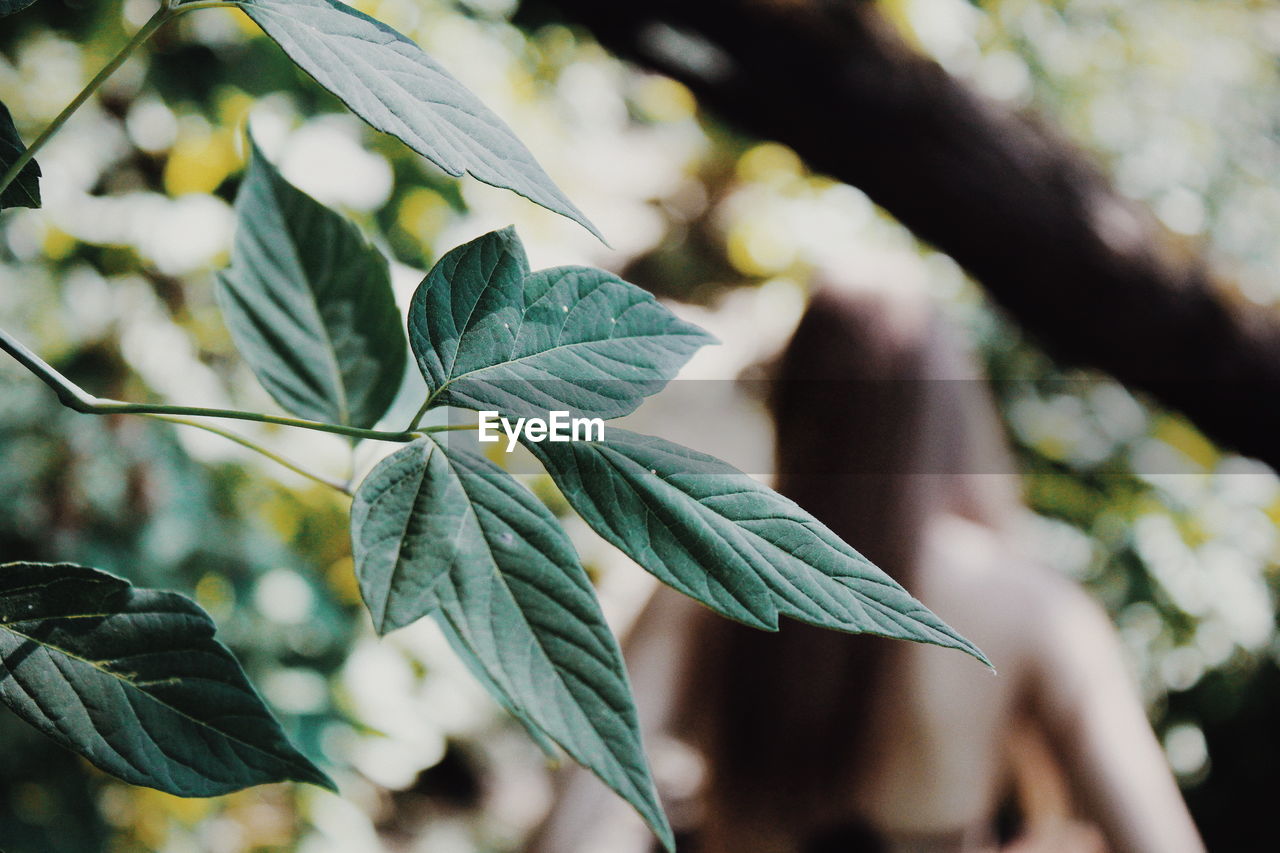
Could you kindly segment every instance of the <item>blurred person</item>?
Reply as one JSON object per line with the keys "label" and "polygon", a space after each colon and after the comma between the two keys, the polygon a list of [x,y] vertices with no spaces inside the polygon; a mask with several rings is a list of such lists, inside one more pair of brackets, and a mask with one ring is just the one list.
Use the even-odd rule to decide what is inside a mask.
{"label": "blurred person", "polygon": [[[827,630],[785,620],[778,633],[763,632],[725,619],[666,587],[657,587],[624,644],[657,781],[686,853],[1202,853],[1203,847],[1123,663],[1116,634],[1103,612],[1078,586],[1020,552],[1013,529],[1022,512],[1013,466],[991,398],[970,358],[925,299],[901,294],[845,294],[826,288],[815,298],[773,370],[771,405],[776,427],[777,487],[882,568],[986,653],[999,675],[951,649]],[[581,771],[569,773],[558,801],[530,848],[538,853],[629,853],[653,847],[643,828],[599,783]]]}

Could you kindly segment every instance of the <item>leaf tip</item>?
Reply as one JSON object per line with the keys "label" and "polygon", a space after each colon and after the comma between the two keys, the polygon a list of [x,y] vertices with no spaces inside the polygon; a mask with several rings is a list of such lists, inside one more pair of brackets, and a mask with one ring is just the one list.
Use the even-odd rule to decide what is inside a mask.
{"label": "leaf tip", "polygon": [[527,275],[528,269],[527,253],[514,224],[495,230],[483,235],[476,240],[457,248],[465,249],[482,246],[488,243],[495,244],[500,254],[513,256],[520,260],[522,267]]}
{"label": "leaf tip", "polygon": [[722,345],[723,342],[715,335],[698,326],[691,324],[696,331],[696,335],[700,340],[700,345],[703,346],[716,345],[714,346]]}
{"label": "leaf tip", "polygon": [[391,613],[391,601],[383,603],[380,612],[375,612],[372,606],[368,607],[376,634],[381,639],[394,632],[410,625],[427,615],[429,611],[423,610],[407,615],[402,611]]}
{"label": "leaf tip", "polygon": [[311,768],[313,772],[306,778],[298,781],[314,785],[337,795],[341,794],[340,790],[336,782],[327,774],[314,765]]}
{"label": "leaf tip", "polygon": [[946,633],[947,641],[944,645],[962,652],[973,658],[990,670],[992,674],[998,674],[996,669],[981,649],[954,630],[946,625]]}
{"label": "leaf tip", "polygon": [[[362,583],[361,588],[362,599],[371,621],[372,627],[379,640],[400,626],[393,624],[385,602],[379,602],[377,594],[365,588]],[[360,560],[357,556],[356,561],[358,582],[361,576],[359,570]]]}
{"label": "leaf tip", "polygon": [[614,247],[597,227],[584,217],[580,223],[601,243],[608,249],[612,251]]}
{"label": "leaf tip", "polygon": [[666,853],[677,853],[677,847],[673,830],[663,814],[659,811],[660,825],[655,826],[651,822],[650,827],[657,837]]}
{"label": "leaf tip", "polygon": [[254,157],[261,157],[262,153],[255,136],[251,124],[246,123],[245,128],[245,136],[247,141],[250,154]]}
{"label": "leaf tip", "polygon": [[680,332],[693,340],[698,348],[711,345],[721,345],[723,342],[715,335],[698,325],[694,323],[681,319],[680,321],[681,327]]}
{"label": "leaf tip", "polygon": [[401,626],[394,623],[385,613],[381,615],[373,613],[371,609],[370,614],[372,619],[375,632],[380,639],[391,633]]}
{"label": "leaf tip", "polygon": [[341,793],[337,783],[316,764],[310,759],[298,752],[295,748],[296,763],[295,761],[296,772],[289,776],[288,780],[298,783],[312,785],[335,794]]}
{"label": "leaf tip", "polygon": [[245,164],[245,179],[253,168],[265,168],[275,177],[275,168],[260,146],[253,131],[251,123],[245,122],[244,133],[247,145]]}

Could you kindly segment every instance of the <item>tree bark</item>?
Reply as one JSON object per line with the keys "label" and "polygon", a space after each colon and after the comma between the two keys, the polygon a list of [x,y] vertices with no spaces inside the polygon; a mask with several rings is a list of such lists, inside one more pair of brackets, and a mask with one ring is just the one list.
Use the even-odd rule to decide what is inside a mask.
{"label": "tree bark", "polygon": [[1052,355],[1064,364],[1096,367],[1187,416],[1217,443],[1280,468],[1280,322],[1270,310],[1248,305],[1215,282],[1203,263],[1161,229],[1145,210],[1121,198],[1088,157],[1042,123],[1020,116],[986,100],[905,44],[869,2],[836,0],[541,0],[569,20],[584,25],[611,51],[683,81],[713,114],[744,132],[790,145],[812,168],[858,187],[922,239],[954,258]]}

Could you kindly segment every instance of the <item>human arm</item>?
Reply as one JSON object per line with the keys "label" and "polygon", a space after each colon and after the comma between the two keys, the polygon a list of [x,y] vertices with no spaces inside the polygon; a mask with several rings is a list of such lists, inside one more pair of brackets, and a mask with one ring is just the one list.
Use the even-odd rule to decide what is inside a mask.
{"label": "human arm", "polygon": [[1083,816],[1100,828],[1112,853],[1202,853],[1205,849],[1151,728],[1123,659],[1117,635],[1102,609],[1074,584],[1054,576],[1045,581],[1046,592],[1033,610],[1040,617],[1033,629],[1035,658],[1029,670],[1028,700],[1032,714],[1045,727],[1046,735],[1063,768]]}

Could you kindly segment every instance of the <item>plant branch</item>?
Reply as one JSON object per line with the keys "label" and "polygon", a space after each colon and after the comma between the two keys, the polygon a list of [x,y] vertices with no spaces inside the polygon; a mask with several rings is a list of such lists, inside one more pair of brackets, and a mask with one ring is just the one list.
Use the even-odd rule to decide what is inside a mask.
{"label": "plant branch", "polygon": [[202,9],[213,8],[239,8],[242,4],[229,0],[191,0],[191,2],[177,2],[172,4],[172,8],[176,14]]}
{"label": "plant branch", "polygon": [[0,178],[0,193],[4,192],[18,177],[27,164],[33,160],[37,153],[66,122],[137,49],[168,21],[186,12],[210,8],[238,8],[240,4],[226,0],[195,0],[185,3],[163,0],[159,8],[143,25],[124,47],[102,68],[67,106],[19,156]]}
{"label": "plant branch", "polygon": [[92,79],[68,105],[12,164],[0,179],[0,193],[4,192],[43,146],[92,95],[128,58],[138,48],[160,27],[179,12],[163,4],[133,37]]}
{"label": "plant branch", "polygon": [[256,452],[265,457],[298,474],[349,496],[353,493],[347,484],[312,471],[293,461],[266,448],[239,434],[216,426],[185,418],[159,414],[143,413],[145,417],[191,427],[217,435]]}
{"label": "plant branch", "polygon": [[442,432],[466,430],[477,430],[479,425],[440,425],[423,428],[421,432],[428,434]]}
{"label": "plant branch", "polygon": [[424,402],[411,421],[407,429],[410,430],[416,430],[419,426],[422,420],[430,408],[433,401],[436,395],[432,393]]}
{"label": "plant branch", "polygon": [[406,443],[418,438],[420,433],[411,431],[393,432],[364,429],[295,418],[275,416],[260,413],[226,409],[132,403],[96,397],[88,393],[48,364],[5,330],[0,329],[0,347],[54,391],[62,404],[78,412],[90,414],[121,414],[160,415],[174,417],[202,417],[241,420],[306,429],[361,439]]}

